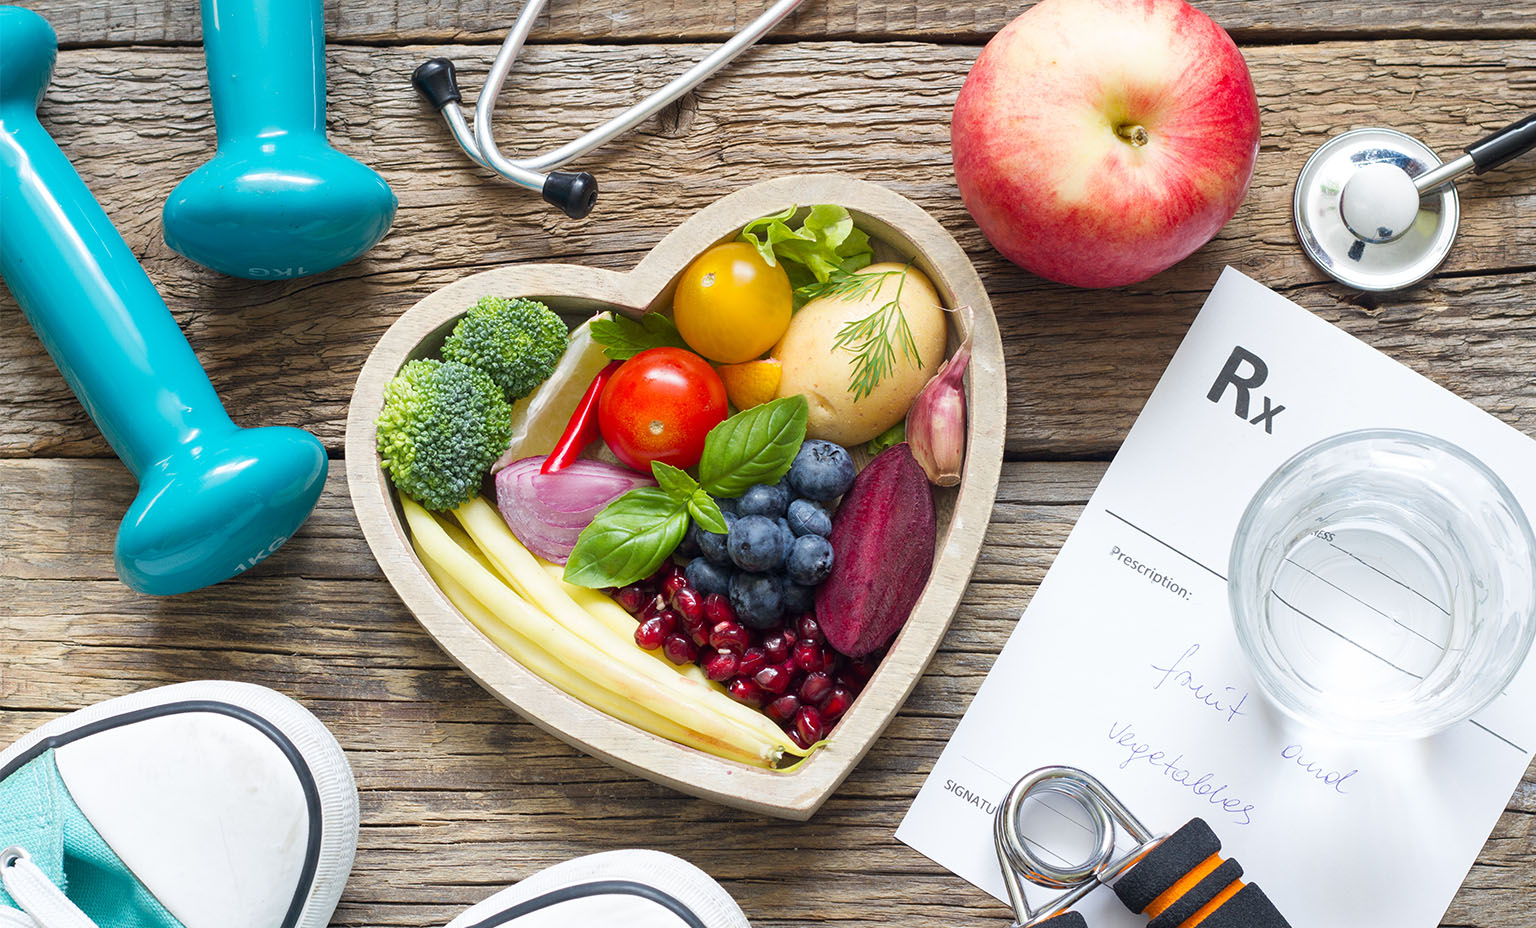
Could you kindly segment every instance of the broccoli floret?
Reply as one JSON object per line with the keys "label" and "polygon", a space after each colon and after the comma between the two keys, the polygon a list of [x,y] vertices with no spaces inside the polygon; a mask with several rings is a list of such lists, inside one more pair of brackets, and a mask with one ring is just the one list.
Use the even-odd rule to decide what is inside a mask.
{"label": "broccoli floret", "polygon": [[443,359],[470,364],[487,373],[506,394],[507,399],[515,401],[529,394],[553,373],[569,341],[569,331],[563,320],[541,302],[525,299],[509,299],[487,296],[471,307],[455,326],[442,347]]}
{"label": "broccoli floret", "polygon": [[511,406],[488,375],[466,364],[426,359],[409,361],[384,389],[385,402],[376,423],[378,452],[396,487],[431,511],[452,509],[476,495],[487,472],[511,439]]}

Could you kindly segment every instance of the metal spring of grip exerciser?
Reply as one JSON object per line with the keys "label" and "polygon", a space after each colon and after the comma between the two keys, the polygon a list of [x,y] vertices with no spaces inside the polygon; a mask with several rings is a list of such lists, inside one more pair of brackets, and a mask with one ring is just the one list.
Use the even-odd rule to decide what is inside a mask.
{"label": "metal spring of grip exerciser", "polygon": [[[994,822],[994,839],[1007,891],[1017,919],[1015,928],[1032,928],[1071,908],[1096,887],[1106,883],[1161,841],[1098,779],[1076,767],[1052,766],[1033,770],[1014,785],[996,811]],[[1076,865],[1052,864],[1041,859],[1023,832],[1020,819],[1025,800],[1045,792],[1068,796],[1088,815],[1093,834],[1094,849],[1087,859]],[[1025,896],[1022,880],[1066,891],[1037,911],[1031,907]],[[1113,859],[1119,823],[1139,844],[1118,859]]]}
{"label": "metal spring of grip exerciser", "polygon": [[[1290,928],[1288,923],[1256,884],[1242,882],[1243,870],[1236,860],[1221,857],[1221,842],[1204,821],[1196,817],[1171,835],[1156,836],[1099,779],[1074,767],[1052,766],[1033,770],[1014,785],[998,808],[994,821],[994,839],[1004,881],[1017,920],[1014,928],[1087,928],[1083,916],[1069,910],[1098,886],[1114,883],[1113,890],[1130,912],[1148,915],[1150,928]],[[1027,799],[1053,793],[1071,799],[1087,816],[1094,843],[1091,853],[1080,863],[1052,863],[1041,859],[1022,829],[1021,814]],[[1031,907],[1024,894],[1024,879],[1041,886],[1065,891],[1038,910]],[[1137,844],[1116,858],[1117,837],[1122,828]]]}

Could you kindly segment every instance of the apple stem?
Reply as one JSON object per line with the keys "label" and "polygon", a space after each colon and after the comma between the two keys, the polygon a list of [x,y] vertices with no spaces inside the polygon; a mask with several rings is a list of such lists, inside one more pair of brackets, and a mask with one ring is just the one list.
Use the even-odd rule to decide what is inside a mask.
{"label": "apple stem", "polygon": [[1134,147],[1142,147],[1149,143],[1150,137],[1146,129],[1138,124],[1131,125],[1123,124],[1115,128],[1117,135],[1128,142]]}

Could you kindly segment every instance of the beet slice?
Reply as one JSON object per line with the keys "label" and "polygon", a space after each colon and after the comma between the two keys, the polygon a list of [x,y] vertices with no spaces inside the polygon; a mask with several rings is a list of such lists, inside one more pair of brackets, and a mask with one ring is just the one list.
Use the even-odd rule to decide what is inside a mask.
{"label": "beet slice", "polygon": [[904,442],[879,454],[860,472],[835,512],[830,540],[835,554],[831,573],[816,591],[816,616],[829,643],[839,652],[854,658],[865,655],[887,644],[907,621],[931,574],[936,541],[936,514],[927,476]]}

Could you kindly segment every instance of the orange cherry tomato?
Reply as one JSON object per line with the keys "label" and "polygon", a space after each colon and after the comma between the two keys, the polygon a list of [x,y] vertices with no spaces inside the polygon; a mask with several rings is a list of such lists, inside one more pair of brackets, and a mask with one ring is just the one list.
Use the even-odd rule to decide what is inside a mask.
{"label": "orange cherry tomato", "polygon": [[793,307],[792,287],[782,264],[769,265],[750,243],[734,242],[713,247],[694,260],[680,277],[673,300],[673,318],[682,337],[693,350],[718,363],[733,364],[756,359],[777,344],[789,326]]}
{"label": "orange cherry tomato", "polygon": [[699,463],[708,431],[727,417],[727,396],[722,380],[709,364],[696,354],[679,348],[659,347],[640,352],[617,369],[603,389],[598,404],[598,423],[603,439],[618,458],[629,467],[650,474],[652,460],[687,469]]}

